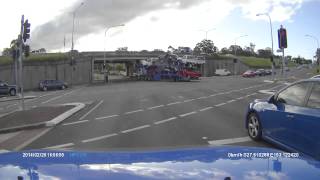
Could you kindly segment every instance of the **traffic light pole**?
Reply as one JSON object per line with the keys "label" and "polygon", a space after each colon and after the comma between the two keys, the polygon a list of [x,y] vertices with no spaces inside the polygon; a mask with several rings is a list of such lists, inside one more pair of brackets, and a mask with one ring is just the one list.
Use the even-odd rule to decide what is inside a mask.
{"label": "traffic light pole", "polygon": [[283,77],[286,77],[286,74],[284,69],[285,67],[285,62],[284,49],[282,49],[282,73]]}
{"label": "traffic light pole", "polygon": [[20,97],[20,101],[21,109],[24,110],[25,110],[24,99],[23,81],[23,74],[22,76],[23,70],[22,71],[23,65],[22,66],[23,61],[23,39],[24,25],[24,15],[22,15],[21,22],[21,30],[20,35],[18,40],[19,42],[19,64],[19,81]]}

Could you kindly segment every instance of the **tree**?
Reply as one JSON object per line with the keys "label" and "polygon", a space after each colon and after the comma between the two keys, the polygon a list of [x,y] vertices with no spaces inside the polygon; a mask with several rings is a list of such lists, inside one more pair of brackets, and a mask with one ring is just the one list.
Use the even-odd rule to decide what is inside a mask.
{"label": "tree", "polygon": [[9,48],[4,48],[2,52],[2,56],[11,56],[14,50],[18,48],[18,41],[19,40],[15,39],[11,41],[10,46]]}
{"label": "tree", "polygon": [[227,50],[229,49],[225,47],[221,49],[221,54],[230,54],[229,50]]}
{"label": "tree", "polygon": [[2,52],[2,56],[11,56],[11,49],[9,48],[4,48]]}
{"label": "tree", "polygon": [[255,54],[255,49],[256,45],[252,43],[250,43],[250,48],[253,54]]}
{"label": "tree", "polygon": [[269,58],[272,54],[271,50],[266,48],[267,49],[259,49],[258,52],[258,57],[265,58]]}
{"label": "tree", "polygon": [[231,54],[235,54],[235,50],[237,50],[237,54],[240,55],[242,54],[243,50],[241,47],[242,46],[236,45],[231,45],[229,48],[229,50]]}
{"label": "tree", "polygon": [[196,47],[194,49],[194,54],[197,54],[198,55],[202,53],[209,54],[207,55],[217,53],[218,48],[214,46],[214,43],[210,40],[202,40],[201,42],[197,43]]}

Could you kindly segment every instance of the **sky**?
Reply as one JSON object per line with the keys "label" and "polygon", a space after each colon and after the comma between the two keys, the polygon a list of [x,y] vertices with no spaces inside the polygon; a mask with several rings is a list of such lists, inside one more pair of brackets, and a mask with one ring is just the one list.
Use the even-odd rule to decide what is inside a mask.
{"label": "sky", "polygon": [[[273,26],[273,35],[275,54],[278,47],[277,31],[282,24],[288,31],[288,47],[285,51],[285,55],[301,56],[312,60],[317,47],[317,41],[304,35],[309,34],[320,38],[320,22],[317,18],[320,10],[320,0],[196,0],[74,0],[11,0],[2,2],[0,9],[1,30],[0,37],[0,51],[9,46],[11,41],[18,36],[20,29],[20,21],[22,13],[31,23],[31,38],[27,43],[34,49],[44,48],[50,52],[63,52],[71,50],[71,38],[73,14],[75,10],[75,31],[74,35],[75,49],[82,51],[111,51],[121,47],[126,47],[130,50],[149,50],[158,49],[167,50],[168,46],[186,46],[194,48],[196,44],[205,38],[205,31],[210,30],[207,37],[220,49],[235,44],[245,47],[252,43],[256,44],[256,50],[271,47],[271,41],[269,21],[266,16],[256,16],[257,13],[269,13],[271,17]],[[240,38],[235,42],[236,38],[243,35],[248,36]],[[123,24],[124,26],[112,27]]]}

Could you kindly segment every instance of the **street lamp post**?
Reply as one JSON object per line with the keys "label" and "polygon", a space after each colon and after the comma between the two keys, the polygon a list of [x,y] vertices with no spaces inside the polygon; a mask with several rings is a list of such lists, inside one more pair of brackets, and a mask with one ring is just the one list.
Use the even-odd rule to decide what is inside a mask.
{"label": "street lamp post", "polygon": [[72,12],[73,16],[73,20],[72,33],[71,52],[71,69],[72,67],[71,72],[71,80],[70,84],[72,87],[73,83],[73,71],[74,55],[74,35],[75,19],[77,10],[80,9],[81,6],[85,4],[84,3],[83,1],[78,7],[79,8],[77,8]]}
{"label": "street lamp post", "polygon": [[[235,43],[234,47],[235,59],[237,55],[237,40],[244,37],[247,37],[249,35],[243,35],[241,36],[240,36],[236,38],[235,39]],[[233,63],[234,68],[232,69],[234,69],[233,72],[234,70],[233,74],[236,75],[237,74],[236,69],[236,62]]]}
{"label": "street lamp post", "polygon": [[[107,81],[106,76],[107,78],[106,74],[107,76],[106,71],[106,46],[105,48],[106,44],[106,41],[104,41],[104,59],[103,63],[104,61],[103,68],[105,81],[107,84]],[[121,25],[110,26],[112,27],[107,27],[105,30],[104,37],[105,35],[104,39],[106,39],[107,31],[112,28],[123,26],[126,26],[123,24],[119,24]]]}
{"label": "street lamp post", "polygon": [[[271,36],[272,50],[272,58],[273,60],[274,53],[274,49],[273,36],[273,32],[272,21],[270,15],[267,13],[260,13],[255,16],[260,16],[264,15],[268,17],[269,19],[270,28]],[[272,61],[272,78],[274,81],[274,66]]]}
{"label": "street lamp post", "polygon": [[206,41],[207,39],[208,33],[211,31],[216,30],[216,28],[212,28],[214,29],[204,30],[199,30],[205,32],[206,36]]}
{"label": "street lamp post", "polygon": [[[317,42],[317,52],[316,50],[317,63],[319,63],[320,59],[319,61],[320,58],[318,53],[319,47],[319,39],[316,37],[312,35],[307,34],[304,36],[309,37],[313,39]],[[320,69],[319,65],[318,64],[317,73],[319,73]]]}
{"label": "street lamp post", "polygon": [[234,49],[235,53],[235,56],[237,56],[237,40],[244,37],[247,37],[249,35],[243,35],[241,36],[240,36],[236,38],[235,39],[235,45]]}

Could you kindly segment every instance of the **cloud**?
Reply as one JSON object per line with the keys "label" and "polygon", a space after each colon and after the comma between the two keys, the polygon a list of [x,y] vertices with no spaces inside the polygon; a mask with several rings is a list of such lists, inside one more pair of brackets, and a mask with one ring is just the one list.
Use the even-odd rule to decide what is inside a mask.
{"label": "cloud", "polygon": [[[161,0],[163,1],[155,0],[92,0],[84,2],[86,3],[77,11],[75,24],[76,26],[74,37],[75,41],[79,38],[86,35],[97,32],[109,26],[121,24],[129,22],[134,19],[155,10],[168,9],[168,8],[185,9],[197,4],[201,3],[208,0]],[[59,16],[48,22],[35,28],[35,29],[32,33],[31,45],[34,49],[43,47],[47,49],[59,49],[63,44],[63,37],[65,36],[71,37],[72,25],[72,12],[80,6],[82,0],[78,0],[69,8],[67,8],[65,12]]]}
{"label": "cloud", "polygon": [[229,2],[236,3],[241,9],[244,16],[250,19],[256,20],[261,18],[266,19],[266,17],[257,17],[256,14],[259,13],[269,13],[273,21],[276,22],[292,21],[292,18],[295,14],[301,7],[301,5],[307,0],[261,0],[257,1],[253,0],[242,0],[238,2],[235,2],[235,0],[228,0]]}

